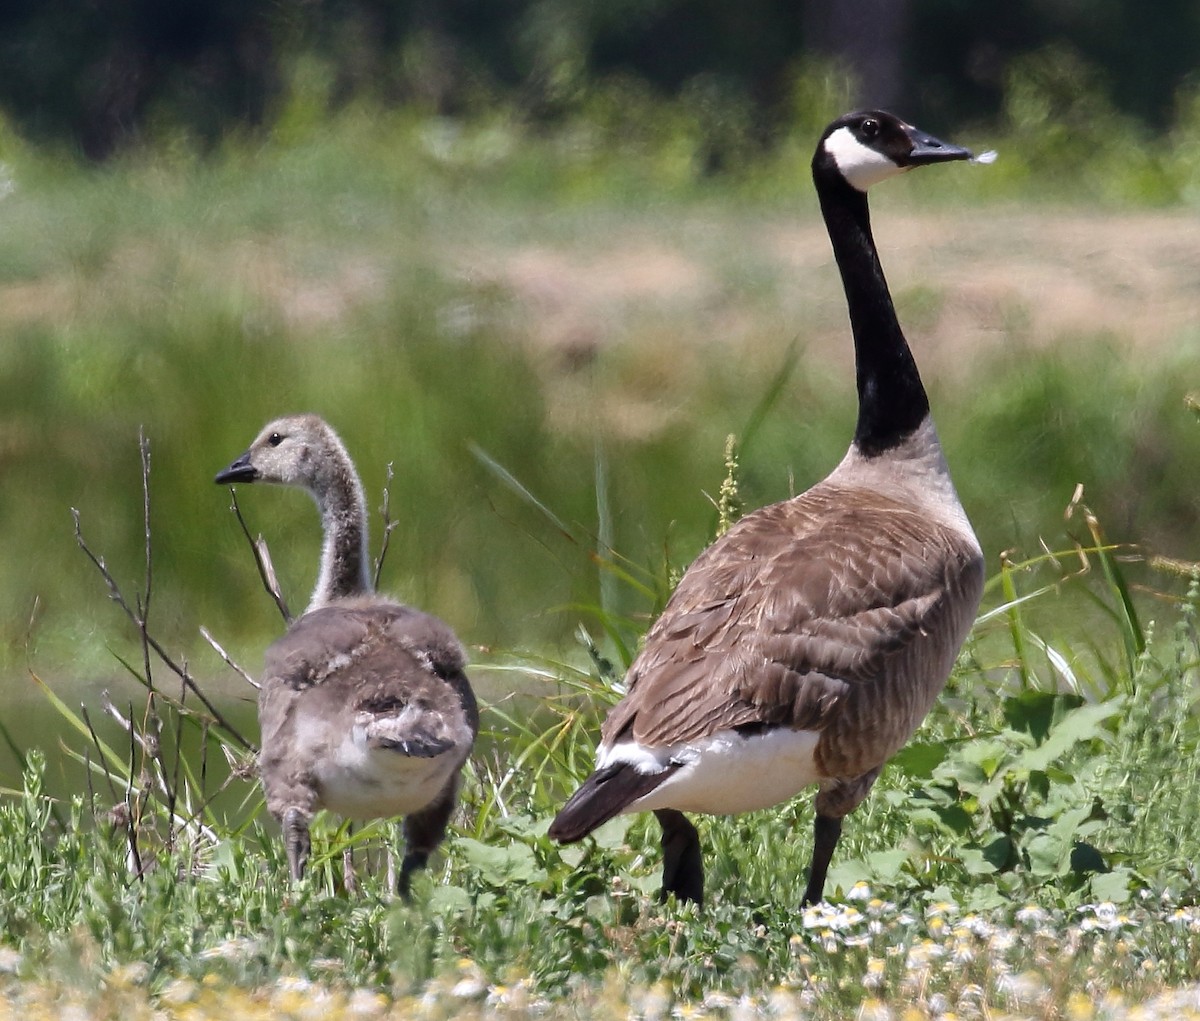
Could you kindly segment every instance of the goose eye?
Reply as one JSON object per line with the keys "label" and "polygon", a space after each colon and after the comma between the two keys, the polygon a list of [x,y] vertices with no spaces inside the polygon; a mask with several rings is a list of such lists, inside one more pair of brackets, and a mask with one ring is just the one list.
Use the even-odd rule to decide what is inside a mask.
{"label": "goose eye", "polygon": [[860,129],[864,138],[869,139],[873,139],[879,134],[880,126],[878,121],[872,118],[868,118],[862,122]]}
{"label": "goose eye", "polygon": [[283,439],[282,435],[274,431],[268,438],[268,444],[273,447],[277,447],[282,443]]}

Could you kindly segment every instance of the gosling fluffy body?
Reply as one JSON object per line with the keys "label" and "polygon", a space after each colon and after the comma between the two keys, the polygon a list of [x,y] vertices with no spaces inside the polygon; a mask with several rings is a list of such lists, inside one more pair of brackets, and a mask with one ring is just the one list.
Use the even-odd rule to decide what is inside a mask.
{"label": "gosling fluffy body", "polygon": [[319,808],[353,819],[405,816],[406,853],[399,875],[400,893],[407,893],[412,871],[422,866],[443,837],[457,799],[460,776],[478,730],[478,710],[465,670],[466,656],[451,628],[435,617],[373,593],[368,574],[366,510],[361,483],[341,439],[316,415],[295,415],[271,421],[245,452],[215,477],[218,483],[268,482],[306,489],[318,504],[324,532],[319,577],[307,611],[266,652],[259,701],[262,748],[258,765],[269,811],[282,823],[292,878],[302,877],[310,848],[308,825]]}

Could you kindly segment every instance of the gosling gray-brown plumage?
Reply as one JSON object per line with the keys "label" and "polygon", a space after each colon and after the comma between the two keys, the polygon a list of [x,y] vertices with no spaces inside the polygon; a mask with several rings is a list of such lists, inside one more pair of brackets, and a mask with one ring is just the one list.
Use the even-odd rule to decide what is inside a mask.
{"label": "gosling gray-brown plumage", "polygon": [[269,810],[282,824],[292,879],[302,878],[310,851],[309,823],[321,808],[355,820],[404,816],[406,851],[398,878],[399,891],[406,896],[413,870],[421,868],[442,839],[457,801],[461,772],[478,731],[478,710],[465,670],[465,652],[451,629],[437,618],[374,593],[368,572],[367,521],[362,485],[341,439],[320,417],[310,414],[284,417],[267,424],[247,450],[214,478],[220,484],[268,482],[306,489],[319,505],[324,533],[318,580],[307,610],[266,652],[259,698],[259,718],[262,732],[259,768]]}
{"label": "gosling gray-brown plumage", "polygon": [[703,902],[703,867],[698,833],[683,812],[726,814],[765,808],[789,799],[811,783],[818,786],[812,865],[802,903],[819,902],[844,817],[864,799],[888,759],[908,740],[942,689],[976,613],[985,577],[982,552],[953,486],[915,363],[897,319],[871,233],[866,188],[914,166],[971,158],[970,151],[944,143],[880,110],[841,116],[822,133],[812,164],[813,177],[847,299],[855,347],[859,418],[850,451],[828,477],[799,496],[747,515],[695,560],[673,594],[626,677],[627,694],[606,717],[594,770],[559,812],[548,833],[561,842],[576,841],[618,813],[653,811],[662,826],[663,895]]}

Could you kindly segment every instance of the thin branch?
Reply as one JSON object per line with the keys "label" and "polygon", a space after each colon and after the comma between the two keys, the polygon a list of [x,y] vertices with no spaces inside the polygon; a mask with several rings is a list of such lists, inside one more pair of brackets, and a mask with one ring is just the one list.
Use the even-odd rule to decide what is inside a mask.
{"label": "thin branch", "polygon": [[[138,846],[138,827],[140,812],[136,810],[133,794],[135,788],[136,744],[138,736],[132,724],[132,702],[129,708],[129,718],[128,731],[130,736],[129,781],[126,790],[126,819],[128,839],[133,874],[139,881],[144,882],[144,868]],[[110,702],[108,711],[120,722],[122,717]]]}
{"label": "thin branch", "polygon": [[374,568],[373,589],[378,589],[383,566],[390,543],[390,536],[400,522],[391,519],[390,510],[390,488],[394,477],[393,462],[388,462],[386,469],[385,484],[383,490],[383,501],[380,511],[383,527],[380,553],[375,562]]}
{"label": "thin branch", "polygon": [[266,541],[260,534],[257,539],[252,537],[248,526],[240,510],[236,495],[236,489],[231,487],[231,508],[252,550],[260,577],[265,589],[274,601],[282,616],[285,623],[290,626],[294,618],[288,607],[277,577]]}
{"label": "thin branch", "polygon": [[99,754],[99,760],[104,768],[104,772],[111,796],[114,802],[118,801],[118,796],[107,759],[104,753],[100,740],[93,724],[86,706],[81,703],[81,715],[86,724],[93,743]]}
{"label": "thin branch", "polygon": [[94,817],[96,810],[96,794],[93,783],[92,776],[92,770],[93,766],[90,753],[91,749],[85,745],[84,754],[85,778],[87,782],[88,794],[88,807]]}
{"label": "thin branch", "polygon": [[186,687],[181,682],[179,705],[176,715],[176,725],[174,739],[174,750],[175,756],[172,783],[172,795],[168,806],[168,850],[173,849],[175,834],[174,820],[180,785],[180,774],[183,755],[183,727],[185,714],[184,707],[187,691]]}
{"label": "thin branch", "polygon": [[[208,726],[206,722],[202,727],[200,747],[201,751],[200,786],[200,793],[203,800],[202,805],[206,805],[211,798],[205,798],[205,792],[207,784],[207,771],[209,746],[208,733]],[[224,750],[225,746],[223,744],[219,746]]]}
{"label": "thin branch", "polygon": [[199,630],[202,636],[225,662],[249,684],[256,689],[260,689],[260,684],[245,670],[235,661],[217,641],[205,626],[200,626]]}
{"label": "thin branch", "polygon": [[[139,426],[139,449],[140,453],[143,495],[144,555],[144,594],[141,600],[141,611],[139,617],[140,628],[144,634],[147,627],[151,601],[153,570],[151,515],[150,476],[150,445],[143,428]],[[149,649],[143,646],[147,683],[151,688]]]}
{"label": "thin branch", "polygon": [[[177,798],[177,789],[171,779],[166,757],[166,752],[162,738],[163,732],[163,722],[157,708],[159,697],[158,693],[152,690],[147,693],[146,707],[142,719],[143,748],[153,764],[157,767],[159,787],[166,799],[168,826],[168,849],[173,841],[171,823]],[[177,726],[182,727],[182,700],[178,706]],[[179,750],[176,744],[176,771],[178,767]],[[183,665],[186,672],[186,660]],[[148,771],[144,766],[144,773]]]}
{"label": "thin branch", "polygon": [[139,447],[143,496],[144,566],[144,594],[135,596],[136,611],[133,620],[139,631],[143,665],[143,679],[145,685],[152,694],[154,689],[151,652],[148,640],[148,617],[151,599],[153,570],[150,484],[150,445],[143,428],[139,427]]}
{"label": "thin branch", "polygon": [[112,701],[107,690],[101,692],[101,708],[115,720],[121,729],[130,734],[134,733],[135,729],[131,720],[124,717]]}
{"label": "thin branch", "polygon": [[232,769],[212,793],[206,795],[204,789],[207,771],[207,737],[205,736],[203,744],[205,751],[202,758],[200,802],[187,817],[180,819],[180,831],[188,830],[196,823],[198,835],[207,836],[215,843],[217,839],[210,826],[205,825],[201,817],[214,800],[220,796],[236,782],[245,780],[253,776],[253,767]]}
{"label": "thin branch", "polygon": [[[256,747],[239,732],[216,707],[192,679],[185,668],[178,665],[150,633],[145,631],[145,640],[167,667],[178,676],[199,699],[218,725],[230,734],[232,738],[248,750],[257,751]],[[110,599],[117,604],[141,632],[142,624],[134,610],[130,607],[102,557],[97,556],[91,549],[82,535],[80,511],[71,507],[76,541],[80,548],[100,573],[108,589]]]}

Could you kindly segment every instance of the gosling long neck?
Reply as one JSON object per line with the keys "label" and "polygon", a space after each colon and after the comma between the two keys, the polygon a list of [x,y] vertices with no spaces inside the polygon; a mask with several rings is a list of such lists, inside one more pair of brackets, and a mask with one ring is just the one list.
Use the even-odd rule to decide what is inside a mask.
{"label": "gosling long neck", "polygon": [[850,185],[835,171],[814,169],[814,179],[824,220],[843,282],[854,340],[859,413],[853,444],[867,457],[877,456],[900,444],[920,426],[929,413],[929,402],[911,352],[898,321],[873,237],[866,194]]}
{"label": "gosling long neck", "polygon": [[365,499],[361,483],[348,456],[339,449],[337,457],[331,458],[329,468],[311,491],[321,513],[323,532],[323,542],[318,579],[307,610],[311,611],[340,598],[370,593],[373,588],[369,576],[368,534]]}

